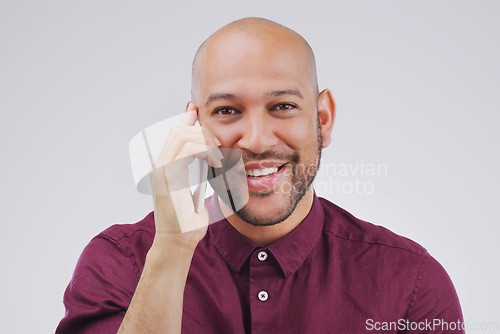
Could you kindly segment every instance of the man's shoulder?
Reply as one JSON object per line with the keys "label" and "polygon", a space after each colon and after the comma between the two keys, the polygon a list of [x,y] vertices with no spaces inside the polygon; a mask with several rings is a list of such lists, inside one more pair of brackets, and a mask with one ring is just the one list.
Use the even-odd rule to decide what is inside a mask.
{"label": "man's shoulder", "polygon": [[155,234],[154,211],[150,211],[143,219],[135,223],[123,224],[116,224],[109,227],[97,235],[96,237],[104,238],[119,244],[132,243],[142,243],[151,244]]}
{"label": "man's shoulder", "polygon": [[413,253],[419,256],[426,256],[427,250],[417,243],[407,238],[397,234],[382,226],[376,225],[358,218],[344,209],[324,198],[320,198],[325,217],[324,232],[329,234],[335,238],[353,244],[378,246],[397,251]]}

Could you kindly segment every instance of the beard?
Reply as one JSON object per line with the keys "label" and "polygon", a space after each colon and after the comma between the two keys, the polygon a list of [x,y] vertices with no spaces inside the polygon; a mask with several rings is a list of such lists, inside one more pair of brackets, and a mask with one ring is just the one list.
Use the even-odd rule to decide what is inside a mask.
{"label": "beard", "polygon": [[[319,116],[318,117],[317,124],[316,147],[315,153],[313,157],[308,159],[300,156],[297,151],[289,154],[285,154],[271,151],[267,151],[260,154],[256,154],[252,152],[247,152],[242,155],[244,161],[255,161],[272,158],[281,161],[288,161],[284,175],[290,175],[291,180],[291,184],[283,183],[278,191],[287,194],[280,200],[284,203],[284,207],[280,209],[280,212],[274,215],[266,214],[265,216],[259,215],[247,205],[234,213],[244,221],[255,226],[270,226],[275,225],[285,220],[292,214],[299,203],[308,190],[314,180],[320,164],[322,147],[322,140]],[[254,196],[262,198],[270,197],[276,193],[276,189],[269,189],[269,190],[252,194]],[[282,189],[285,184],[289,185],[288,189]]]}

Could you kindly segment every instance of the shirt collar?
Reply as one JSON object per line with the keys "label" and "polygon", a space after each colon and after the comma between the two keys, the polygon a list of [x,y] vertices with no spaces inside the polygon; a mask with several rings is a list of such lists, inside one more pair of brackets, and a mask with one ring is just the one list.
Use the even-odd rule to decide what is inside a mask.
{"label": "shirt collar", "polygon": [[321,235],[324,223],[324,212],[318,197],[314,194],[313,203],[310,211],[303,221],[293,230],[286,236],[271,245],[267,247],[262,247],[252,242],[237,231],[224,217],[220,209],[217,196],[215,194],[208,198],[206,204],[209,212],[211,225],[209,226],[208,233],[215,246],[233,271],[239,272],[251,254],[258,249],[268,249],[276,260],[285,278],[293,274],[305,260],[317,243]]}

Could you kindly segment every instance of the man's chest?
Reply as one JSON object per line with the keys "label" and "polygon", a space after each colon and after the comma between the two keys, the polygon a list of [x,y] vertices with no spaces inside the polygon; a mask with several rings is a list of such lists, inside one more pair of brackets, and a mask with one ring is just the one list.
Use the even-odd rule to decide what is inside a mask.
{"label": "man's chest", "polygon": [[391,281],[383,269],[365,265],[361,262],[348,262],[333,258],[329,261],[319,258],[322,254],[312,254],[295,272],[285,275],[272,254],[263,255],[261,250],[252,254],[239,271],[232,270],[224,261],[220,261],[214,257],[210,259],[198,257],[193,260],[184,295],[183,332],[188,333],[366,333],[371,321],[396,321],[404,315],[404,310],[411,291],[400,286],[405,282],[395,282],[393,277]]}

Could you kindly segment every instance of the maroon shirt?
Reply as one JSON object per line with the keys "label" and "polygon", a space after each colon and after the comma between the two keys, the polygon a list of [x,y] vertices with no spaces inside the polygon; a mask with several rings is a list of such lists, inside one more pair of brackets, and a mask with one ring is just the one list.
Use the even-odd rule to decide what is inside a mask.
{"label": "maroon shirt", "polygon": [[[268,247],[261,247],[253,243],[238,232],[224,219],[209,226],[208,231],[197,247],[191,265],[184,294],[182,333],[405,333],[405,329],[414,328],[419,333],[464,333],[463,330],[445,330],[461,325],[463,321],[459,302],[453,284],[444,269],[419,245],[384,228],[358,219],[334,204],[315,195],[311,211],[301,224],[286,236]],[[83,251],[64,297],[66,314],[57,328],[57,333],[116,333],[133,295],[145,263],[145,258],[154,238],[154,213],[152,212],[136,224],[114,225],[95,237]],[[223,218],[214,195],[206,201],[211,220]]]}

